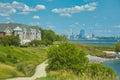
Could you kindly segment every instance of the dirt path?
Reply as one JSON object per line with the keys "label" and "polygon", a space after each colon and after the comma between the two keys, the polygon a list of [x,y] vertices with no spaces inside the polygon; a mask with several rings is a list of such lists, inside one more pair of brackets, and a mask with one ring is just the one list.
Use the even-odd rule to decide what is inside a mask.
{"label": "dirt path", "polygon": [[45,72],[46,65],[47,67],[46,61],[36,67],[36,70],[33,76],[31,77],[20,77],[8,79],[5,80],[35,80],[36,78],[45,77],[46,75],[46,70]]}

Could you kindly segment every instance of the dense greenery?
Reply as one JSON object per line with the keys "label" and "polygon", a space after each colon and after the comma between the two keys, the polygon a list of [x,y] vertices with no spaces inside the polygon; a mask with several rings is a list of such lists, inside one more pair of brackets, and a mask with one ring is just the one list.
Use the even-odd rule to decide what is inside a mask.
{"label": "dense greenery", "polygon": [[93,46],[95,49],[105,51],[114,51],[114,46]]}
{"label": "dense greenery", "polygon": [[71,71],[62,71],[64,70],[60,71],[52,71],[48,73],[47,77],[39,78],[35,80],[118,80],[116,76],[116,75],[113,70],[109,68],[99,64],[94,64],[90,66],[89,71],[84,72],[83,74],[77,75],[73,72]]}
{"label": "dense greenery", "polygon": [[86,55],[84,52],[79,50],[74,44],[68,43],[62,43],[57,46],[51,47],[48,52],[48,62],[49,60],[48,64],[49,64],[47,68],[48,71],[60,70],[64,70],[68,71],[66,70],[71,70],[77,73],[84,71],[87,66],[88,62],[88,59],[85,57]]}
{"label": "dense greenery", "polygon": [[[37,79],[35,80],[117,80],[117,77],[115,72],[110,68],[104,66],[100,64],[94,64],[88,63],[88,59],[84,56],[86,56],[84,52],[80,50],[84,49],[83,50],[85,49],[82,47],[80,49],[80,45],[78,46],[75,45],[70,43],[62,43],[57,46],[51,47],[48,52],[48,65],[47,69],[48,73],[48,76],[43,78]],[[89,52],[94,48],[90,48],[91,50]],[[88,46],[87,49],[89,49]]]}
{"label": "dense greenery", "polygon": [[6,47],[0,46],[0,80],[3,78],[13,77],[20,76],[31,76],[34,72],[34,70],[36,66],[37,65],[44,61],[47,57],[47,55],[46,51],[47,47],[32,47],[22,48],[16,47],[10,46],[12,47]]}
{"label": "dense greenery", "polygon": [[1,44],[5,46],[19,46],[20,45],[20,41],[19,36],[4,36],[6,37],[2,37],[0,40],[0,44]]}
{"label": "dense greenery", "polygon": [[27,45],[32,46],[45,46],[52,45],[54,43],[52,41],[45,39],[47,40],[33,40]]}
{"label": "dense greenery", "polygon": [[118,43],[115,43],[115,51],[116,53],[120,52],[120,42],[116,42]]}
{"label": "dense greenery", "polygon": [[52,42],[57,41],[67,41],[67,37],[64,35],[58,35],[52,30],[48,30],[42,29],[40,28],[42,36],[42,40],[48,41],[48,40]]}
{"label": "dense greenery", "polygon": [[94,48],[93,46],[80,44],[76,44],[78,47],[80,49],[86,52],[86,53],[94,56],[105,57],[108,55],[106,54],[102,51],[102,50]]}

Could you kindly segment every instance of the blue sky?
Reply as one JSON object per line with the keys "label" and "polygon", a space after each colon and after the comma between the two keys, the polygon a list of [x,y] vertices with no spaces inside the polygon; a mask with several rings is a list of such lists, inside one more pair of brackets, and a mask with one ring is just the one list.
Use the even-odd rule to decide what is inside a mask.
{"label": "blue sky", "polygon": [[40,26],[45,29],[51,29],[55,31],[56,33],[61,34],[68,34],[68,32],[71,28],[73,30],[74,34],[78,34],[80,30],[81,29],[85,29],[86,35],[90,35],[88,34],[93,33],[97,36],[111,36],[113,35],[120,36],[120,0],[0,0],[0,23],[11,23],[9,22],[15,23],[19,23],[31,25],[36,25]]}

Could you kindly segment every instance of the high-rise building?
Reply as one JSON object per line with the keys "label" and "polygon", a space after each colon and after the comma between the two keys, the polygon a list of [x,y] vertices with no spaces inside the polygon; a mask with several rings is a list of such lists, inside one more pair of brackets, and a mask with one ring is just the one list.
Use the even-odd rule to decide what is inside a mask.
{"label": "high-rise building", "polygon": [[85,38],[85,30],[83,29],[81,29],[79,35],[79,40],[81,38]]}
{"label": "high-rise building", "polygon": [[73,32],[72,33],[72,29],[71,27],[68,31],[68,39],[70,39]]}

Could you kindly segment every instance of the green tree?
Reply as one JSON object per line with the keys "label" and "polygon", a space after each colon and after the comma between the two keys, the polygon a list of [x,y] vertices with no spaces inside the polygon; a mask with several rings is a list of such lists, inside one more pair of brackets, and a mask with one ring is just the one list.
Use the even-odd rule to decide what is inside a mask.
{"label": "green tree", "polygon": [[115,52],[118,54],[120,51],[120,42],[116,42],[118,43],[115,43]]}
{"label": "green tree", "polygon": [[42,30],[42,39],[44,40],[48,39],[47,40],[53,41],[52,42],[56,40],[56,35],[54,31],[50,30]]}
{"label": "green tree", "polygon": [[31,46],[39,46],[41,44],[40,40],[32,40],[30,43]]}
{"label": "green tree", "polygon": [[20,45],[20,41],[19,36],[6,36],[1,39],[1,44],[5,46],[12,46],[10,45],[19,46]]}
{"label": "green tree", "polygon": [[86,58],[86,54],[82,51],[77,48],[74,44],[70,43],[62,43],[57,46],[51,47],[48,52],[48,64],[49,64],[47,68],[48,71],[55,70],[71,70],[77,73],[84,71],[86,69],[88,62],[88,58]]}

